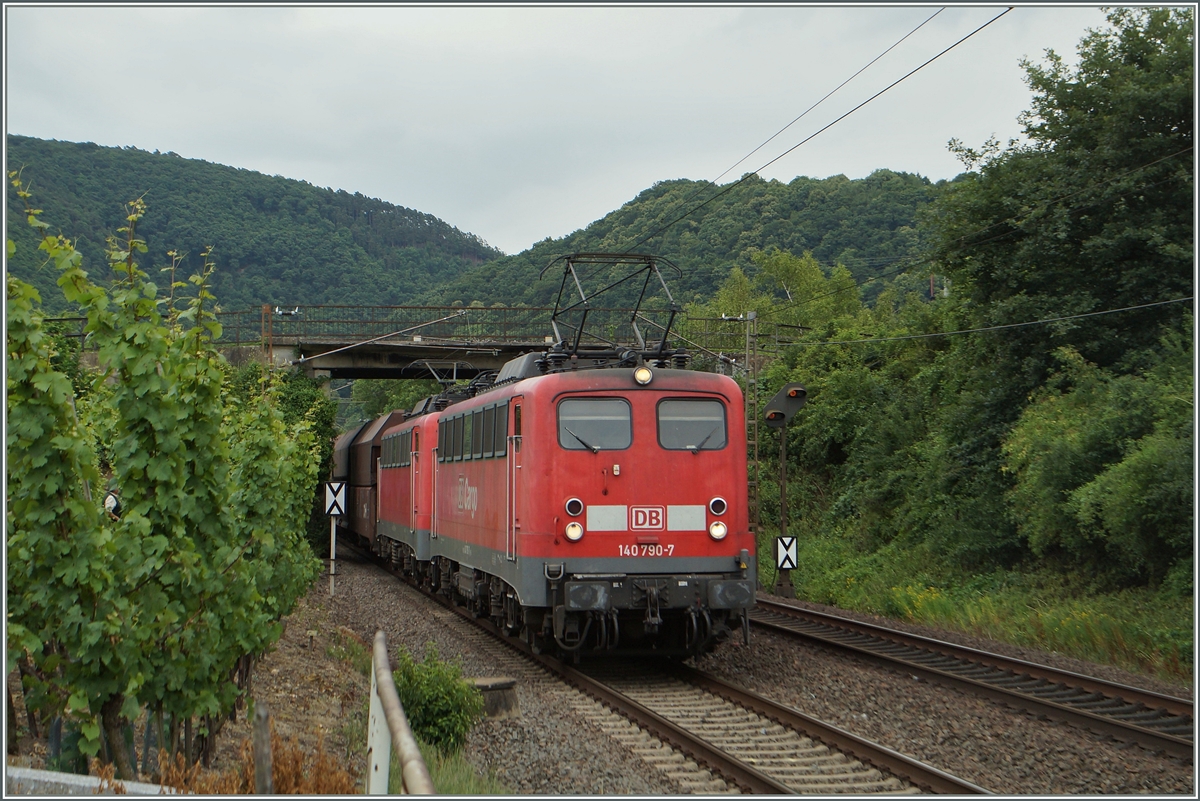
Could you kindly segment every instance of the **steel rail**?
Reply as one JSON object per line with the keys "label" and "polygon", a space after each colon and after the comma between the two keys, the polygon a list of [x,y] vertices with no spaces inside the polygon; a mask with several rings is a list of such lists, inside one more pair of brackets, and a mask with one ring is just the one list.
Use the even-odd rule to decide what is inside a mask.
{"label": "steel rail", "polygon": [[443,596],[423,593],[465,620],[493,635],[499,640],[558,675],[584,693],[598,700],[650,732],[655,737],[667,743],[744,791],[760,794],[795,794],[795,790],[725,752],[626,696],[557,659],[544,654],[535,654],[529,644],[519,639],[506,636],[488,619],[475,617],[471,610],[460,606]]}
{"label": "steel rail", "polygon": [[691,684],[823,743],[881,770],[904,779],[924,790],[938,794],[991,794],[991,791],[906,756],[885,746],[872,742],[746,689],[684,665],[677,665],[673,668],[678,677]]}
{"label": "steel rail", "polygon": [[529,654],[578,688],[649,731],[657,738],[669,744],[743,790],[759,794],[796,794],[796,790],[749,765],[606,685],[551,657]]}
{"label": "steel rail", "polygon": [[[427,592],[388,563],[378,561],[374,554],[352,545],[368,559],[421,593],[497,639],[643,728],[743,791],[761,794],[797,794],[797,790],[748,764],[600,681],[549,655],[534,653],[531,646],[523,640],[503,634],[490,619],[476,617],[471,610],[454,603],[448,597]],[[931,792],[955,794],[991,794],[988,790],[924,764],[751,692],[689,668],[678,666],[682,678],[715,695],[837,749],[875,767]]]}
{"label": "steel rail", "polygon": [[[756,626],[804,637],[903,667],[914,674],[1036,714],[1042,715],[1193,762],[1195,746],[1191,737],[1145,727],[1136,718],[1165,721],[1179,728],[1192,727],[1192,702],[1162,694],[959,645],[761,598],[749,617]],[[1072,695],[1090,709],[1071,705]]]}

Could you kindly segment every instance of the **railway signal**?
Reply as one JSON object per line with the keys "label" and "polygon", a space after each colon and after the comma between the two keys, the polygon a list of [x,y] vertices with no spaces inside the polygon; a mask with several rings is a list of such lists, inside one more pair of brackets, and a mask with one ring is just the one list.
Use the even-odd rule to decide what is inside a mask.
{"label": "railway signal", "polygon": [[786,448],[787,444],[786,426],[806,402],[806,389],[799,383],[786,384],[767,404],[764,413],[766,425],[780,430],[780,536],[776,539],[777,571],[774,594],[794,597],[794,589],[790,577],[790,570],[796,566],[797,553],[796,537],[788,536]]}
{"label": "railway signal", "polygon": [[776,560],[777,568],[781,570],[789,570],[797,567],[797,538],[794,536],[781,536],[776,539]]}
{"label": "railway signal", "polygon": [[344,515],[346,506],[346,482],[328,482],[326,485],[326,514],[335,517]]}
{"label": "railway signal", "polygon": [[773,428],[783,428],[806,403],[806,391],[804,387],[796,382],[785,386],[768,402],[765,412],[765,418],[767,425]]}

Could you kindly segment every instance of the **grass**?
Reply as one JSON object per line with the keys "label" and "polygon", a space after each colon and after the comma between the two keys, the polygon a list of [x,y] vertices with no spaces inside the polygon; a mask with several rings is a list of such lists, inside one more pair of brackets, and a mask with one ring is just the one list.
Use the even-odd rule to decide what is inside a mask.
{"label": "grass", "polygon": [[1192,652],[1194,637],[1191,626],[1194,609],[1192,599],[1167,598],[1146,589],[1073,597],[1060,593],[1034,590],[1021,586],[1008,587],[985,594],[909,585],[890,588],[890,600],[904,619],[945,626],[1017,644],[1029,645],[1123,668],[1190,682],[1194,671]]}
{"label": "grass", "polygon": [[[438,795],[512,795],[513,791],[504,785],[492,774],[481,776],[475,767],[460,754],[444,754],[435,747],[419,741],[420,748],[434,787]],[[363,675],[370,675],[371,653],[356,641],[337,635],[335,644],[328,649],[328,655],[346,662]],[[365,753],[370,700],[368,696],[358,710],[353,711],[343,728],[348,743],[355,744]],[[401,774],[397,757],[393,749],[389,770],[389,794],[399,794],[401,790]]]}
{"label": "grass", "polygon": [[[1056,574],[1001,571],[986,575],[972,575],[940,565],[936,555],[919,546],[905,550],[892,543],[874,551],[858,550],[849,541],[831,536],[799,538],[798,566],[791,574],[798,598],[963,632],[1190,683],[1194,672],[1194,601],[1190,595],[1141,588],[1107,592],[1082,589],[1084,581],[1073,582]],[[774,584],[773,537],[760,544],[760,575],[766,588]]]}
{"label": "grass", "polygon": [[[483,795],[513,795],[513,791],[502,783],[491,773],[486,777],[479,774],[475,766],[460,753],[444,754],[433,746],[419,741],[419,746],[436,792],[440,795],[470,796]],[[400,794],[401,778],[398,759],[393,751],[389,775],[389,794]]]}

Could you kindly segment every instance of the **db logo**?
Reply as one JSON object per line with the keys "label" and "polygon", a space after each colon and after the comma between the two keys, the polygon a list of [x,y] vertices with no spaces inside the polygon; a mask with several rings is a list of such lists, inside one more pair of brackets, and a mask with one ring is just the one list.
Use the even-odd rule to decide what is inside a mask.
{"label": "db logo", "polygon": [[664,530],[665,508],[660,506],[651,507],[630,507],[631,518],[630,530]]}

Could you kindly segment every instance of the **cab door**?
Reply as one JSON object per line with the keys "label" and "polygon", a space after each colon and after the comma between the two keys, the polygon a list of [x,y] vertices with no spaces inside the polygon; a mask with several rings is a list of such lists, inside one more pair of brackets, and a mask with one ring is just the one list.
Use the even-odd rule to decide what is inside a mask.
{"label": "cab door", "polygon": [[516,396],[511,399],[508,405],[510,416],[508,430],[512,433],[507,436],[506,529],[506,558],[510,561],[516,561],[516,543],[521,527],[520,489],[522,482],[522,396]]}
{"label": "cab door", "polygon": [[414,536],[418,526],[420,483],[419,478],[420,466],[419,443],[419,431],[415,426],[411,432],[410,461],[410,497],[411,501],[410,528]]}

